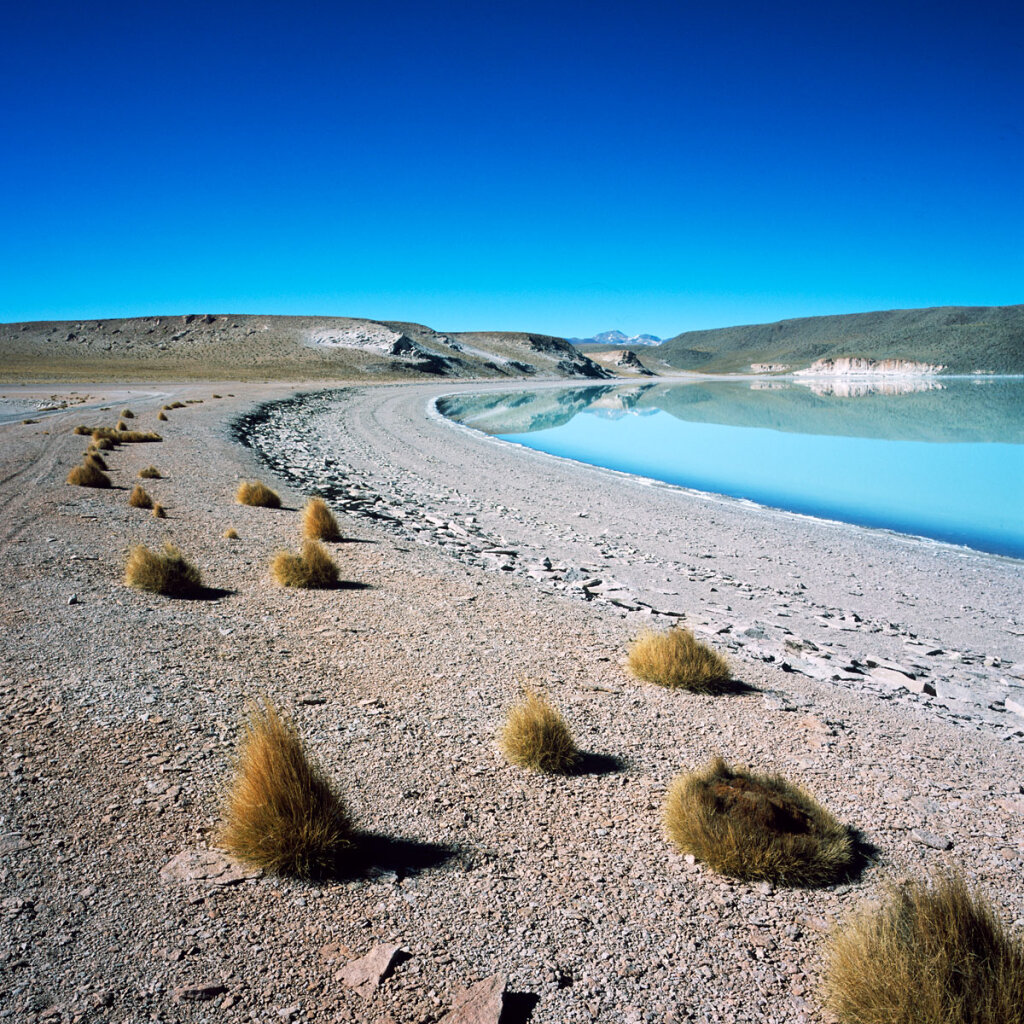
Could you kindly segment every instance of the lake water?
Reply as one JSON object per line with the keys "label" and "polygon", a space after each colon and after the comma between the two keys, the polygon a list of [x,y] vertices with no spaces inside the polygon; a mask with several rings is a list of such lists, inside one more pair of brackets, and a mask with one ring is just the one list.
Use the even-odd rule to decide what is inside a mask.
{"label": "lake water", "polygon": [[488,434],[567,458],[806,514],[927,537],[1024,559],[1024,380],[1017,378],[947,378],[900,382],[728,381],[611,385],[451,396],[437,402],[441,413]]}

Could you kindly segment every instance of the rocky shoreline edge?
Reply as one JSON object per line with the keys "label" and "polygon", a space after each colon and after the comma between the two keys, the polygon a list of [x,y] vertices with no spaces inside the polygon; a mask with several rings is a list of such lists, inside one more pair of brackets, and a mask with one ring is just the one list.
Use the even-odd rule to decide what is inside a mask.
{"label": "rocky shoreline edge", "polygon": [[[318,437],[316,430],[347,397],[350,388],[303,393],[265,403],[233,420],[231,432],[236,441],[253,450],[268,468],[304,493],[321,496],[346,515],[364,518],[402,540],[433,545],[461,563],[529,580],[547,591],[610,607],[662,626],[680,622],[742,660],[760,661],[877,699],[915,704],[956,725],[989,731],[1008,743],[1024,744],[1024,660],[1016,662],[984,650],[954,649],[942,637],[918,633],[906,625],[832,604],[815,604],[804,598],[799,587],[777,596],[786,599],[783,617],[792,619],[795,602],[829,634],[828,646],[779,622],[768,624],[762,616],[740,615],[719,600],[698,612],[683,610],[641,586],[622,584],[606,564],[616,556],[606,550],[604,565],[573,564],[538,543],[509,543],[499,523],[488,528],[465,500],[455,517],[445,494],[432,501],[394,479],[372,479],[345,462],[337,436]],[[687,567],[707,583],[746,584],[716,570],[713,563]],[[917,543],[943,549],[950,558],[994,557],[923,540]],[[880,635],[899,644],[900,654],[882,653],[864,637]],[[457,431],[470,430],[444,418],[431,400],[425,412]],[[1004,627],[1014,637],[1024,637],[1024,624],[1011,620]],[[872,537],[888,533],[842,524],[831,524]],[[751,503],[707,495],[707,499],[753,509]],[[778,518],[808,518],[759,508]],[[641,501],[650,482],[644,480],[635,492]],[[640,553],[634,549],[621,552],[622,561]],[[654,576],[661,567],[647,567],[646,576]],[[488,437],[490,443],[519,448]]]}

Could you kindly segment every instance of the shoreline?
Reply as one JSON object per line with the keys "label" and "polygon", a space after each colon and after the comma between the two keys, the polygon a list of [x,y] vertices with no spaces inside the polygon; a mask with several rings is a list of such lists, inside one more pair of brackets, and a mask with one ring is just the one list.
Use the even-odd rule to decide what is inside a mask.
{"label": "shoreline", "polygon": [[[630,616],[668,624],[676,620],[747,660],[758,660],[879,697],[923,705],[940,717],[989,728],[1008,739],[1024,742],[1024,718],[998,708],[1007,697],[1024,701],[1024,623],[1016,619],[1015,598],[1024,564],[1018,559],[924,538],[780,510],[747,500],[702,492],[545,453],[489,436],[443,416],[434,404],[445,395],[502,389],[503,385],[438,385],[388,386],[390,393],[423,394],[423,420],[438,429],[418,435],[414,474],[405,465],[402,484],[374,472],[365,447],[346,469],[343,432],[330,425],[331,410],[353,396],[379,393],[359,386],[311,393],[265,411],[271,429],[241,429],[248,443],[293,484],[341,502],[346,511],[382,522],[400,536],[431,542],[459,560],[526,578],[547,590],[605,603]],[[707,574],[705,566],[681,560],[665,546],[581,555],[583,543],[599,540],[598,531],[580,531],[580,481],[614,488],[618,508],[603,529],[624,537],[633,517],[644,520],[655,503],[663,532],[674,511],[698,512],[717,533],[711,547],[740,546],[736,561],[761,559],[757,526],[769,530],[778,549],[792,551],[801,540],[838,547],[827,550],[833,563],[880,556],[888,565],[870,584],[875,590],[916,575],[913,586],[938,592],[962,571],[980,575],[1004,622],[996,628],[931,630],[925,615],[905,616],[914,599],[880,612],[865,595],[868,584],[857,582],[841,603],[823,593],[839,573],[808,558],[798,570],[802,589],[778,585],[744,593],[758,583],[752,572]],[[544,507],[555,512],[542,519],[555,532],[588,533],[571,544],[535,543],[501,485],[502,476],[527,475],[542,466],[545,486],[555,493]],[[448,447],[470,452],[474,485],[453,504],[441,458]],[[694,584],[694,573],[704,575],[705,588],[689,586],[690,600],[655,584],[672,571]],[[386,430],[411,431],[415,399]],[[318,431],[332,464],[325,464],[307,439]],[[472,532],[452,521],[453,508],[476,518]],[[725,591],[747,599],[742,609],[711,595]],[[950,597],[937,603],[948,620],[958,618]],[[371,399],[359,414],[374,417],[377,404]],[[361,492],[351,495],[346,483],[358,476]],[[514,514],[487,512],[489,502]],[[725,525],[713,523],[717,511],[729,519]],[[433,461],[443,472],[423,472]],[[490,473],[489,462],[504,468]]]}

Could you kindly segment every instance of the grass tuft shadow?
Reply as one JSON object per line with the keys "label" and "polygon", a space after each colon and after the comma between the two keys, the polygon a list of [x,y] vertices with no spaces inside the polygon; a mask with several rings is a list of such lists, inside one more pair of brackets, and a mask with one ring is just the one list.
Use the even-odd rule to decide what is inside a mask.
{"label": "grass tuft shadow", "polygon": [[400,877],[440,866],[453,858],[459,852],[457,848],[441,844],[394,838],[375,833],[357,832],[352,835],[353,847],[339,855],[334,874],[340,878],[354,878],[367,876],[376,871],[391,871]]}
{"label": "grass tuft shadow", "polygon": [[201,586],[186,593],[174,596],[176,600],[189,601],[216,601],[235,594],[236,590],[223,588]]}
{"label": "grass tuft shadow", "polygon": [[503,1006],[498,1024],[526,1024],[540,1000],[539,995],[532,993],[519,993],[505,992]]}
{"label": "grass tuft shadow", "polygon": [[589,775],[600,776],[618,773],[624,771],[627,766],[625,761],[617,756],[591,752],[580,752],[577,760],[567,774],[571,776],[580,776]]}

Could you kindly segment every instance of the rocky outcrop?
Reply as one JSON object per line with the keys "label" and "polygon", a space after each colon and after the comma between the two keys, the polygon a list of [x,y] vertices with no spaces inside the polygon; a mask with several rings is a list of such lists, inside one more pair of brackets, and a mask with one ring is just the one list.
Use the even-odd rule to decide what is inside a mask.
{"label": "rocky outcrop", "polygon": [[621,351],[611,365],[638,374],[646,376],[654,376],[654,373],[641,363],[635,352],[629,349]]}
{"label": "rocky outcrop", "polygon": [[816,360],[806,370],[796,371],[800,375],[860,375],[871,376],[882,375],[905,376],[916,376],[936,374],[945,370],[946,366],[903,359],[890,359],[876,360],[859,357],[839,357]]}
{"label": "rocky outcrop", "polygon": [[752,363],[750,368],[753,373],[779,373],[787,371],[789,368],[788,364],[778,363]]}

